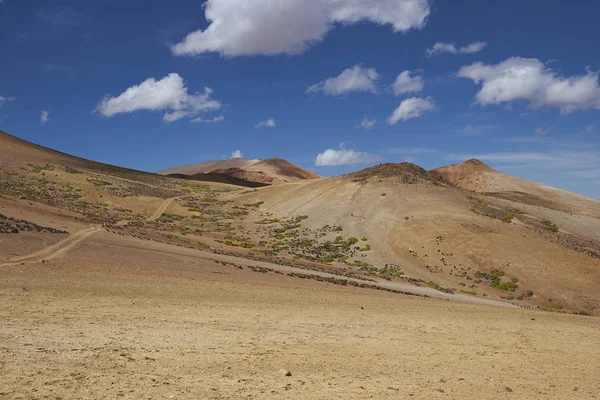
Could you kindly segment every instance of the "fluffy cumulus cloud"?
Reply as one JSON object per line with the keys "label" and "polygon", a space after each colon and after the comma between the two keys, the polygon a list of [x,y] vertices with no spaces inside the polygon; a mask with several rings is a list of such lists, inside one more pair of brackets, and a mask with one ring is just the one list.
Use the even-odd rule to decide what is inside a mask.
{"label": "fluffy cumulus cloud", "polygon": [[368,92],[377,93],[377,82],[379,75],[375,68],[365,68],[359,65],[344,70],[338,77],[332,77],[311,86],[306,90],[306,93],[315,93],[322,92],[327,95],[337,96],[352,92]]}
{"label": "fluffy cumulus cloud", "polygon": [[256,129],[263,128],[275,128],[276,126],[276,122],[274,118],[271,118],[264,121],[262,121],[256,124],[255,127]]}
{"label": "fluffy cumulus cloud", "polygon": [[224,56],[237,56],[257,54],[271,55],[284,53],[297,54],[323,39],[326,34],[337,25],[346,25],[361,22],[369,22],[381,25],[390,25],[395,32],[403,32],[424,27],[430,12],[430,0],[285,0],[208,0],[204,5],[206,19],[209,23],[208,28],[190,33],[180,42],[170,47],[174,55],[195,55],[211,52],[217,52]]}
{"label": "fluffy cumulus cloud", "polygon": [[339,149],[328,149],[323,152],[318,154],[315,160],[315,166],[336,166],[345,165],[368,164],[377,162],[382,158],[378,155],[355,151],[348,149],[341,148]]}
{"label": "fluffy cumulus cloud", "polygon": [[473,54],[481,51],[487,46],[486,42],[479,41],[471,43],[465,46],[459,47],[452,43],[438,42],[433,45],[433,47],[427,49],[426,52],[427,56],[431,57],[436,55],[445,53],[454,54]]}
{"label": "fluffy cumulus cloud", "polygon": [[182,77],[175,73],[172,73],[162,79],[158,80],[150,78],[138,85],[132,86],[116,97],[107,96],[96,106],[96,111],[107,117],[123,113],[131,113],[142,110],[151,111],[166,111],[162,121],[169,123],[187,117],[195,117],[205,112],[221,109],[221,102],[210,98],[213,92],[210,88],[204,88],[204,93],[189,94]]}
{"label": "fluffy cumulus cloud", "polygon": [[547,134],[547,132],[543,127],[539,127],[535,129],[534,133],[538,136],[543,136]]}
{"label": "fluffy cumulus cloud", "polygon": [[388,119],[389,124],[393,125],[400,121],[405,121],[409,119],[420,117],[425,113],[435,110],[435,102],[430,98],[422,98],[412,97],[401,102],[398,108],[395,109],[393,113]]}
{"label": "fluffy cumulus cloud", "polygon": [[370,119],[366,116],[365,116],[362,121],[360,125],[360,127],[364,128],[365,129],[370,129],[374,127],[376,125],[377,121],[378,120],[373,119]]}
{"label": "fluffy cumulus cloud", "polygon": [[49,118],[49,111],[45,110],[41,111],[40,119],[40,123],[42,124],[46,124],[50,119]]}
{"label": "fluffy cumulus cloud", "polygon": [[395,95],[400,95],[408,93],[417,93],[422,91],[424,86],[424,82],[422,76],[412,76],[411,71],[406,70],[408,71],[404,71],[398,75],[393,85],[392,84],[392,89]]}
{"label": "fluffy cumulus cloud", "polygon": [[243,154],[240,150],[237,150],[233,151],[230,158],[233,159],[239,158],[243,158]]}
{"label": "fluffy cumulus cloud", "polygon": [[470,79],[482,86],[476,97],[476,102],[481,105],[508,103],[520,100],[528,101],[533,109],[544,107],[559,108],[562,114],[568,114],[578,110],[593,109],[600,109],[600,90],[597,72],[588,71],[583,75],[565,77],[546,67],[543,63],[536,59],[514,57],[494,65],[487,65],[479,62],[468,66],[462,66],[456,76]]}

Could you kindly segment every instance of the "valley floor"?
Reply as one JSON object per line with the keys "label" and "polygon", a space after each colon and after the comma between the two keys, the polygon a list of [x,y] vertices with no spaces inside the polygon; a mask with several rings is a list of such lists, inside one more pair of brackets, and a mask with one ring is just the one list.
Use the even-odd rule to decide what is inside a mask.
{"label": "valley floor", "polygon": [[[231,398],[316,399],[412,398],[419,399],[572,399],[600,399],[600,324],[598,318],[458,303],[291,278],[283,274],[255,272],[235,265],[221,262],[218,256],[192,257],[184,250],[170,254],[153,251],[155,244],[98,232],[48,262],[3,265],[0,270],[0,399],[227,399]],[[291,370],[292,376],[285,376],[281,369]]]}

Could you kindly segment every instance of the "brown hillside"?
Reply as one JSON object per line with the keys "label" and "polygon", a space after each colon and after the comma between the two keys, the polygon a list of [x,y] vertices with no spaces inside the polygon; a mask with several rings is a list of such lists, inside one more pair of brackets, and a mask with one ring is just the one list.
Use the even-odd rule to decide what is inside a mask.
{"label": "brown hillside", "polygon": [[391,178],[401,183],[407,183],[411,184],[421,182],[425,182],[439,184],[449,184],[443,178],[435,174],[429,172],[417,165],[406,162],[401,163],[387,163],[372,167],[353,173],[346,175],[346,176],[355,180],[362,180],[375,177],[384,178]]}
{"label": "brown hillside", "polygon": [[162,175],[175,175],[179,176],[183,175],[192,176],[196,179],[201,178],[200,174],[205,173],[225,175],[246,181],[271,184],[287,182],[302,179],[319,179],[321,177],[313,172],[306,170],[283,159],[275,158],[263,160],[252,160],[241,158],[234,158],[236,159],[224,160],[210,161],[179,167],[172,168],[157,172]]}
{"label": "brown hillside", "polygon": [[600,218],[600,202],[583,196],[555,188],[534,183],[523,179],[508,175],[493,169],[476,159],[472,159],[460,164],[455,164],[435,169],[430,172],[461,188],[530,205],[548,208],[569,213],[584,215]]}

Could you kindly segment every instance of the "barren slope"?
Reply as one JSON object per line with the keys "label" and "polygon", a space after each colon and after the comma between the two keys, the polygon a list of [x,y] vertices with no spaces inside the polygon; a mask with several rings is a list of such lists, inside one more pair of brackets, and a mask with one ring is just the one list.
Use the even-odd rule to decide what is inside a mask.
{"label": "barren slope", "polygon": [[486,193],[495,196],[527,204],[540,206],[570,213],[575,213],[593,217],[600,218],[600,202],[569,192],[555,188],[541,185],[502,173],[491,168],[476,159],[472,159],[460,164],[455,164],[435,169],[430,172],[439,176],[459,187],[477,192]]}
{"label": "barren slope", "polygon": [[531,304],[548,309],[590,312],[600,306],[600,219],[513,202],[488,196],[475,197],[460,189],[448,187],[427,174],[406,175],[415,168],[399,167],[400,173],[393,175],[394,168],[385,167],[343,177],[317,181],[299,181],[284,185],[260,189],[249,201],[264,201],[263,209],[273,211],[273,218],[307,215],[303,226],[315,229],[322,225],[341,226],[345,235],[368,239],[369,250],[360,254],[367,264],[381,268],[385,265],[400,265],[405,276],[473,295],[509,299],[517,304]]}
{"label": "barren slope", "polygon": [[186,175],[192,179],[203,180],[201,174],[214,174],[235,177],[233,178],[254,182],[269,184],[281,183],[301,179],[317,179],[321,177],[313,172],[312,172],[299,167],[285,160],[273,158],[264,160],[251,160],[240,158],[236,158],[228,160],[223,160],[211,161],[180,167],[173,168],[157,172],[162,175],[178,176]]}

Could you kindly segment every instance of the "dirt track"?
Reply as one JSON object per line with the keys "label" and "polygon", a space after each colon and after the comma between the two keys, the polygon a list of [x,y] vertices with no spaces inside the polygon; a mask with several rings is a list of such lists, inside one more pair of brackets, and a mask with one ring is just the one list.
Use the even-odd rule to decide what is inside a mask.
{"label": "dirt track", "polygon": [[0,267],[5,267],[13,265],[18,265],[24,263],[37,263],[43,260],[48,261],[64,255],[72,248],[92,235],[102,230],[101,228],[95,226],[77,232],[64,240],[35,252],[24,256],[20,256],[10,260],[8,263],[0,264]]}

